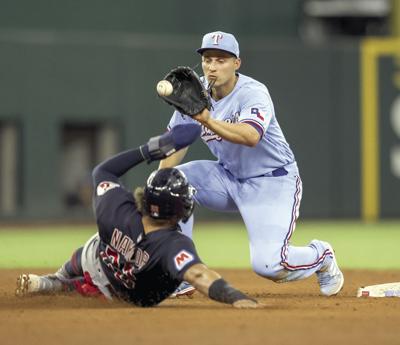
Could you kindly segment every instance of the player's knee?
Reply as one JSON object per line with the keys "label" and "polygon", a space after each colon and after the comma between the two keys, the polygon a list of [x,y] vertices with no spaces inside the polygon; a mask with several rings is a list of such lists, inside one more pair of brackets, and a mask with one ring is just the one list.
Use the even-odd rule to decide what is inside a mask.
{"label": "player's knee", "polygon": [[253,258],[252,261],[252,267],[254,272],[259,275],[263,277],[276,282],[280,281],[283,277],[284,271],[283,267],[281,266],[279,262],[270,262],[263,260],[257,260],[257,258]]}

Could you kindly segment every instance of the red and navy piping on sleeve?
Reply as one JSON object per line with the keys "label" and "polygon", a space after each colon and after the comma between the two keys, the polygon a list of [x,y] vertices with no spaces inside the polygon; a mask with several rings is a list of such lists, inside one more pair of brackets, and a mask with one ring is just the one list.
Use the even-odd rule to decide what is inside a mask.
{"label": "red and navy piping on sleeve", "polygon": [[260,141],[265,132],[264,127],[261,123],[265,121],[265,117],[260,113],[259,108],[254,107],[252,108],[251,109],[251,114],[256,116],[253,118],[249,119],[251,118],[244,119],[239,122],[244,123],[246,123],[250,125],[257,130],[260,136]]}

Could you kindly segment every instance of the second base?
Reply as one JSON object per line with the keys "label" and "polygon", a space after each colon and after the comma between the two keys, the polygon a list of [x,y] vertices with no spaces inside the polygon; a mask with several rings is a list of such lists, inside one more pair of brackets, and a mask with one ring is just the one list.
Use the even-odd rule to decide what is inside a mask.
{"label": "second base", "polygon": [[400,282],[393,282],[395,283],[390,283],[374,285],[362,287],[359,288],[357,292],[357,297],[400,297]]}

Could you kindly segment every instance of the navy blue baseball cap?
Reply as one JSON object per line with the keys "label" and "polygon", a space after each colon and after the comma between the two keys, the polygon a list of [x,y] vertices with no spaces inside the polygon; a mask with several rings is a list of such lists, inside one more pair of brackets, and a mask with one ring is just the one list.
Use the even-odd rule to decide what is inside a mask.
{"label": "navy blue baseball cap", "polygon": [[202,44],[201,48],[197,49],[197,52],[201,54],[206,50],[213,49],[221,50],[232,54],[238,58],[239,56],[239,46],[238,42],[234,36],[234,35],[220,31],[208,33],[203,36]]}

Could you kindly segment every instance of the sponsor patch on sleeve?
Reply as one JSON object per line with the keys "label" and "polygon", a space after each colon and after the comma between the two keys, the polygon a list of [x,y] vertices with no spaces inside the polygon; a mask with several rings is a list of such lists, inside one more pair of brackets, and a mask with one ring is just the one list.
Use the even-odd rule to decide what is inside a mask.
{"label": "sponsor patch on sleeve", "polygon": [[193,255],[188,252],[184,250],[181,250],[174,258],[175,267],[176,267],[179,272],[180,270],[194,259]]}
{"label": "sponsor patch on sleeve", "polygon": [[114,182],[108,181],[104,181],[98,184],[97,188],[96,192],[98,196],[102,196],[103,195],[108,191],[115,188],[120,187],[120,185]]}

